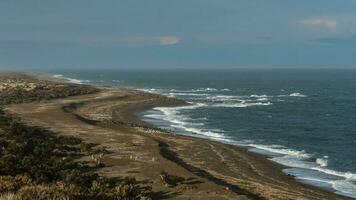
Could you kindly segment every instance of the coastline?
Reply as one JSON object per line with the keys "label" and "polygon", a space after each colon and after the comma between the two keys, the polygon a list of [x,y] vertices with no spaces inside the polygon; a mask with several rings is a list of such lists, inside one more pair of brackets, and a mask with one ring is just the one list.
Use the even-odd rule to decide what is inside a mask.
{"label": "coastline", "polygon": [[[286,174],[281,170],[283,170],[291,167],[280,164],[268,159],[269,157],[266,155],[250,151],[245,147],[236,145],[228,144],[219,141],[209,140],[208,138],[204,138],[186,135],[177,134],[173,132],[169,132],[170,136],[185,139],[198,141],[202,143],[212,143],[216,145],[220,145],[225,147],[229,149],[232,149],[249,157],[251,161],[256,162],[261,165],[265,173],[274,178],[289,182],[297,187],[305,187],[309,189],[318,191],[322,192],[326,192],[329,197],[333,199],[337,199],[339,197],[347,199],[353,199],[345,196],[338,195],[329,190],[324,189],[297,181],[294,176]],[[163,104],[158,101],[153,104],[148,104],[144,106],[141,105],[132,109],[130,108],[125,108],[127,112],[125,113],[127,117],[131,120],[132,124],[136,124],[139,126],[147,123],[142,120],[137,114],[157,107],[171,107],[189,105],[188,103],[184,104],[179,101],[170,105]],[[190,168],[187,163],[179,163],[183,161],[178,158],[173,159],[173,161],[182,166],[188,169]],[[234,187],[234,185],[228,184],[224,181],[219,185]],[[160,140],[163,137],[167,137],[167,135],[162,132],[159,136]],[[149,124],[148,128],[157,128],[154,124]],[[158,97],[162,95],[152,94]],[[169,130],[162,130],[165,132]],[[336,197],[333,196],[336,195]]]}
{"label": "coastline", "polygon": [[[136,113],[156,107],[186,105],[183,101],[144,92],[121,88],[100,87],[101,92],[89,95],[78,96],[57,100],[53,100],[43,103],[31,103],[8,106],[8,110],[17,114],[29,123],[45,126],[58,132],[64,132],[65,125],[71,125],[78,129],[88,124],[86,120],[95,122],[93,129],[109,131],[105,135],[114,140],[107,141],[92,132],[81,133],[71,132],[65,134],[76,135],[90,141],[97,141],[106,146],[121,148],[122,142],[116,142],[115,136],[119,133],[124,135],[119,138],[132,137],[133,145],[124,148],[131,150],[131,155],[121,155],[109,156],[105,161],[112,167],[103,173],[109,175],[117,175],[119,169],[126,169],[126,174],[154,180],[153,187],[157,190],[170,190],[170,192],[177,192],[177,188],[169,189],[165,188],[159,181],[158,175],[161,170],[166,170],[185,177],[193,177],[204,183],[197,183],[196,188],[179,191],[183,194],[171,198],[190,198],[198,192],[202,199],[342,199],[350,199],[325,190],[297,182],[294,178],[287,175],[282,172],[286,167],[271,161],[265,156],[251,152],[244,148],[205,139],[168,133],[153,127],[154,126],[140,120]],[[132,160],[132,152],[141,152],[140,157],[148,157],[141,163],[141,158]],[[142,172],[130,173],[132,166],[138,166]],[[47,119],[50,112],[55,112],[59,118]],[[129,165],[125,167],[125,161],[130,161]],[[72,105],[72,109],[62,109]],[[63,122],[62,124],[53,124],[54,120],[58,123]],[[148,152],[150,156],[141,156]],[[134,141],[141,141],[138,145]],[[125,145],[130,142],[124,141]],[[154,166],[155,172],[151,171]],[[153,161],[155,157],[158,161]]]}

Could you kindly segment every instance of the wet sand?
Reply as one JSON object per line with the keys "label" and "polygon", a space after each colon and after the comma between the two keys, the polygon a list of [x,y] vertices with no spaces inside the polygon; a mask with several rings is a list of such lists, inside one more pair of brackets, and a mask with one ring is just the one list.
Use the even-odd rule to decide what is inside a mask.
{"label": "wet sand", "polygon": [[[186,103],[179,100],[127,89],[117,88],[106,88],[102,87],[100,93],[72,97],[48,101],[22,104],[7,106],[6,109],[22,118],[25,122],[33,125],[46,127],[60,134],[79,137],[88,142],[98,143],[106,148],[111,152],[104,156],[103,160],[107,167],[103,168],[99,173],[111,177],[125,176],[134,177],[139,180],[150,182],[153,188],[155,199],[284,199],[328,199],[332,200],[341,199],[349,199],[330,192],[296,182],[293,177],[286,175],[282,172],[283,166],[272,162],[261,155],[249,152],[243,148],[203,139],[178,135],[159,130],[141,121],[136,117],[135,113],[159,106],[172,106],[185,105]],[[166,187],[159,177],[162,170],[172,174],[184,177],[189,180],[186,184],[175,187]]]}

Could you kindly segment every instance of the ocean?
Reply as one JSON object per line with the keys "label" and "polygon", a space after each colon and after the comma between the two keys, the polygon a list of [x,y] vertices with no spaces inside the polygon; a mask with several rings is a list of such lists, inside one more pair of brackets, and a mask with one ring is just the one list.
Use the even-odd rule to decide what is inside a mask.
{"label": "ocean", "polygon": [[165,129],[173,130],[177,133],[214,140],[247,148],[251,151],[267,155],[269,159],[289,167],[284,172],[295,176],[298,181],[327,189],[339,194],[356,198],[356,70],[329,70],[275,69],[203,70],[194,70],[73,70],[47,71],[58,76],[66,77],[69,81],[77,83],[90,83],[122,86],[186,100],[192,104],[188,106],[169,108],[156,108],[139,114],[144,120]]}

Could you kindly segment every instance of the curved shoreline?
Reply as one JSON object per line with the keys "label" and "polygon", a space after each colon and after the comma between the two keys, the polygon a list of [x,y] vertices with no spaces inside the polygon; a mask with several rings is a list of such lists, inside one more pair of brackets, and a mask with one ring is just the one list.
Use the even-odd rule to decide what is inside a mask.
{"label": "curved shoreline", "polygon": [[[240,146],[227,144],[216,141],[210,140],[206,138],[202,138],[191,136],[181,135],[174,133],[172,133],[174,137],[178,137],[185,138],[192,140],[202,141],[210,143],[214,143],[239,151],[239,153],[243,153],[248,155],[254,159],[261,164],[266,172],[267,170],[270,176],[275,177],[279,177],[276,179],[282,179],[283,181],[290,182],[297,187],[305,187],[309,189],[327,193],[327,196],[332,199],[341,198],[349,199],[348,197],[340,196],[336,194],[331,191],[325,190],[321,188],[299,182],[292,176],[285,174],[282,170],[290,167],[268,160],[268,156],[248,151],[248,149]],[[153,103],[146,104],[134,105],[124,108],[117,108],[113,110],[119,110],[122,116],[118,118],[124,118],[129,119],[122,123],[129,124],[134,127],[136,126],[150,128],[157,128],[152,124],[148,124],[150,126],[145,126],[147,123],[141,120],[137,115],[138,113],[152,109],[156,107],[168,107],[181,106],[186,104],[180,100],[176,103],[173,98],[164,97],[162,98],[172,99],[172,102],[167,104],[162,102],[158,100]],[[179,165],[194,173],[194,171],[199,171],[196,173],[201,175],[200,176],[208,179],[225,187],[229,187],[231,190],[242,193],[245,195],[254,199],[264,199],[259,196],[242,189],[232,184],[227,183],[224,179],[219,179],[202,169],[191,165],[180,158],[178,154],[166,148],[163,148],[163,153],[161,148],[160,150],[162,155],[167,154],[171,156],[171,158],[167,157],[165,158],[173,161]],[[161,95],[153,94],[140,91],[135,91],[137,92],[151,96],[155,96],[159,99],[163,97]],[[115,115],[113,115],[113,119],[115,122]],[[163,145],[167,147],[166,143]],[[176,156],[172,156],[173,153]]]}
{"label": "curved shoreline", "polygon": [[[316,187],[299,183],[293,178],[283,173],[282,169],[286,167],[266,159],[266,156],[251,152],[244,148],[205,139],[166,133],[152,127],[138,118],[135,114],[155,107],[184,105],[184,102],[158,95],[154,95],[138,91],[120,88],[101,88],[101,93],[72,97],[60,100],[54,100],[43,103],[32,103],[9,106],[9,110],[17,114],[27,122],[48,127],[64,134],[75,135],[91,141],[99,141],[100,144],[119,149],[135,149],[134,154],[138,152],[142,155],[148,154],[153,157],[152,162],[146,160],[143,164],[136,160],[132,160],[131,156],[118,152],[108,157],[107,161],[110,167],[108,174],[123,174],[118,169],[124,170],[125,174],[129,174],[133,166],[139,167],[140,171],[133,174],[156,181],[160,169],[169,170],[173,173],[183,176],[193,176],[204,183],[197,184],[197,191],[179,191],[185,196],[191,198],[199,192],[201,198],[208,199],[328,199],[350,199]],[[130,136],[132,142],[142,141],[139,146],[134,145],[127,148],[122,146],[127,144]],[[153,183],[157,190],[165,189],[160,183]],[[72,131],[69,126],[72,126],[83,132]],[[64,110],[70,106],[77,105],[71,110]],[[102,138],[97,134],[101,131],[105,133]],[[177,189],[166,189],[174,193]],[[156,156],[159,163],[153,161]],[[94,121],[99,123],[88,123]],[[152,171],[152,167],[157,171]]]}
{"label": "curved shoreline", "polygon": [[[295,183],[297,187],[306,187],[317,191],[326,192],[330,198],[335,199],[338,197],[344,199],[354,199],[349,197],[337,194],[332,191],[312,185],[300,182],[293,176],[285,173],[281,170],[287,169],[292,167],[283,165],[268,159],[269,157],[266,155],[254,152],[249,151],[247,147],[229,144],[224,143],[220,141],[211,140],[208,138],[196,137],[193,135],[182,135],[174,132],[170,132],[176,137],[186,137],[190,139],[205,140],[227,146],[229,148],[235,149],[251,156],[258,160],[263,165],[270,171],[270,169],[276,169],[278,172],[272,172],[273,176],[277,176],[285,181],[291,181]],[[186,163],[181,159],[179,157],[176,153],[165,148],[161,149],[162,156],[169,155],[165,157],[171,160],[192,172],[199,171],[196,173],[220,185],[228,187],[234,191],[242,193],[253,199],[264,199],[264,198],[244,190],[240,188],[230,184],[226,182],[222,179],[218,179],[208,173],[204,170],[197,168]],[[181,103],[165,106],[158,102],[156,105],[147,105],[139,108],[131,109],[127,108],[126,113],[130,120],[132,120],[133,124],[139,124],[137,125],[147,124],[147,122],[143,121],[141,117],[137,116],[138,113],[144,112],[152,109],[156,107],[169,107],[182,106]],[[159,128],[153,124],[148,124],[153,128]],[[155,95],[160,96],[162,95],[156,94],[152,94]],[[337,197],[330,197],[335,195]],[[168,131],[167,129],[162,131]],[[176,154],[176,155],[172,156],[172,154]],[[171,158],[168,157],[171,156]]]}

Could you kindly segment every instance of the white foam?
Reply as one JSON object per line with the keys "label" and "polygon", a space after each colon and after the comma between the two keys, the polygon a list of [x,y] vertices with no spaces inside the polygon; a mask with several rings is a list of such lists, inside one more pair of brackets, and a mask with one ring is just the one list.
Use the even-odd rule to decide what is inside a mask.
{"label": "white foam", "polygon": [[88,83],[91,81],[89,80],[83,80],[77,79],[66,77],[61,74],[56,74],[51,77],[63,79],[71,83],[78,84]]}
{"label": "white foam", "polygon": [[337,191],[334,193],[341,195],[353,198],[356,198],[356,185],[353,183],[349,181],[345,180],[333,180],[317,178],[307,177],[298,177],[297,179],[301,180],[305,180],[312,183],[312,184],[316,182],[317,183],[321,183],[328,186],[328,188],[332,188],[333,189]]}
{"label": "white foam", "polygon": [[206,130],[198,128],[189,127],[181,125],[172,125],[172,127],[179,128],[185,130],[185,131],[200,135],[202,135],[206,136],[210,138],[216,138],[214,139],[220,138],[224,138],[224,137],[223,133],[214,132],[209,130]]}
{"label": "white foam", "polygon": [[214,88],[203,88],[201,89],[196,90],[198,91],[218,91],[218,89]]}
{"label": "white foam", "polygon": [[316,167],[316,165],[315,163],[302,160],[301,160],[297,157],[287,155],[285,156],[280,157],[276,157],[269,159],[280,164],[290,167],[301,168],[305,169],[309,169],[315,167]]}
{"label": "white foam", "polygon": [[[265,145],[249,144],[248,146],[274,153],[285,155],[281,157],[275,157],[271,159],[281,164],[292,167],[304,168],[305,169],[310,169],[325,173],[326,174],[343,178],[350,180],[356,181],[356,174],[349,172],[340,172],[333,170],[325,168],[327,165],[327,156],[322,159],[318,158],[315,163],[306,161],[302,161],[306,159],[312,158],[312,154],[307,153],[303,150],[301,151],[280,147],[282,146],[276,145]],[[290,158],[294,158],[293,157],[298,159],[299,160],[294,160]]]}
{"label": "white foam", "polygon": [[[266,94],[259,95],[255,94],[242,96],[232,95],[226,95],[217,92],[224,89],[206,88],[201,88],[192,90],[166,90],[170,92],[162,94],[173,96],[183,96],[187,99],[191,98],[192,101],[200,101],[200,103],[190,102],[193,105],[170,108],[154,108],[162,114],[152,114],[145,116],[160,120],[168,121],[171,127],[181,130],[181,134],[192,134],[197,137],[207,138],[231,144],[239,145],[253,148],[256,152],[261,153],[266,152],[266,155],[271,156],[271,160],[289,167],[292,169],[304,169],[303,173],[297,175],[297,178],[307,180],[311,183],[312,182],[320,187],[325,187],[325,185],[338,191],[340,194],[354,197],[355,188],[356,174],[349,172],[339,172],[334,170],[328,169],[328,156],[316,158],[311,154],[303,150],[297,150],[278,145],[264,145],[256,144],[252,141],[237,142],[229,139],[222,130],[204,129],[205,124],[200,121],[196,121],[182,114],[182,110],[195,109],[203,107],[215,107],[238,108],[242,108],[254,106],[265,106],[272,105],[272,100],[280,101],[284,101],[284,98],[293,97],[306,97],[306,95],[297,92],[285,95],[270,96]],[[150,92],[159,92],[155,89],[149,89]]]}
{"label": "white foam", "polygon": [[254,106],[265,106],[272,105],[272,103],[270,102],[260,102],[252,103],[248,103],[241,101],[243,102],[237,103],[219,103],[211,105],[211,107],[218,107],[235,108],[242,108]]}
{"label": "white foam", "polygon": [[58,78],[62,78],[64,76],[61,74],[56,74],[51,77]]}
{"label": "white foam", "polygon": [[172,92],[168,94],[171,96],[207,96],[210,94],[200,93],[191,93],[177,92]]}
{"label": "white foam", "polygon": [[298,92],[294,93],[289,94],[290,97],[305,97],[307,96]]}
{"label": "white foam", "polygon": [[269,96],[265,94],[261,95],[252,94],[251,96],[250,94],[250,97],[257,98],[264,98],[269,97]]}
{"label": "white foam", "polygon": [[227,92],[231,91],[230,89],[226,88],[221,89],[211,88],[207,87],[209,88],[205,88],[191,89],[187,90],[171,89],[168,91],[173,92],[215,92],[219,91],[223,92]]}
{"label": "white foam", "polygon": [[69,82],[77,84],[89,83],[91,81],[87,80],[83,80],[71,78],[66,78]]}
{"label": "white foam", "polygon": [[227,95],[216,95],[214,96],[208,96],[207,99],[222,101],[225,100],[229,100],[239,98],[239,96]]}
{"label": "white foam", "polygon": [[165,120],[170,122],[171,123],[170,127],[177,128],[190,133],[208,137],[208,138],[218,140],[226,140],[222,130],[209,130],[202,128],[205,124],[204,123],[190,122],[187,121],[195,121],[190,118],[182,115],[179,113],[183,110],[191,109],[195,109],[201,107],[207,106],[206,104],[200,103],[199,103],[187,106],[175,107],[157,107],[153,109],[162,112],[162,115],[156,114],[150,114],[146,115],[146,117],[150,117],[152,118]]}
{"label": "white foam", "polygon": [[258,98],[257,101],[268,101],[268,98]]}
{"label": "white foam", "polygon": [[322,158],[318,158],[316,159],[316,163],[322,167],[327,167],[328,165],[328,158],[329,157],[325,156]]}
{"label": "white foam", "polygon": [[111,82],[118,83],[124,82],[120,80],[111,80]]}
{"label": "white foam", "polygon": [[265,145],[249,144],[250,147],[252,147],[270,152],[283,155],[286,155],[300,159],[307,159],[312,157],[312,155],[305,152],[304,150],[300,151],[286,148],[282,146],[278,145]]}
{"label": "white foam", "polygon": [[170,91],[175,92],[210,92],[225,91],[229,91],[231,90],[224,88],[226,89],[222,89],[220,90],[215,88],[211,88],[207,87],[208,88],[200,88],[196,89],[184,90],[171,89]]}
{"label": "white foam", "polygon": [[[326,168],[328,163],[328,159],[327,155],[322,158],[317,158],[315,162],[305,161],[307,159],[313,156],[304,152],[306,151],[299,151],[288,149],[281,149],[274,145],[266,146],[268,145],[259,145],[249,144],[248,146],[257,148],[258,149],[262,149],[266,151],[275,153],[284,154],[284,156],[279,156],[271,158],[273,161],[289,167],[295,168],[299,168],[307,170],[313,170],[322,174],[317,175],[307,174],[298,174],[297,179],[307,180],[312,184],[316,182],[320,183],[327,184],[332,188],[336,190],[338,194],[351,197],[356,198],[356,187],[355,183],[356,179],[356,174],[349,172],[341,172],[329,169]],[[338,178],[340,180],[334,180]]]}
{"label": "white foam", "polygon": [[159,90],[158,90],[154,88],[146,89],[147,88],[143,88],[141,89],[137,89],[137,90],[149,93],[155,94],[159,94],[160,93]]}
{"label": "white foam", "polygon": [[333,188],[338,191],[337,194],[344,195],[349,197],[356,198],[356,186],[355,184],[351,182],[346,180],[347,181],[341,180],[337,180],[339,181],[333,181],[332,184]]}
{"label": "white foam", "polygon": [[349,180],[356,181],[356,174],[349,172],[340,172],[333,170],[325,168],[319,167],[315,167],[311,168],[311,169],[322,172],[326,174],[327,174],[340,177],[345,178],[347,180]]}
{"label": "white foam", "polygon": [[145,116],[145,117],[150,118],[162,120],[164,116],[160,114],[148,114],[146,115]]}

